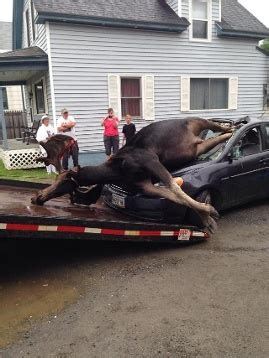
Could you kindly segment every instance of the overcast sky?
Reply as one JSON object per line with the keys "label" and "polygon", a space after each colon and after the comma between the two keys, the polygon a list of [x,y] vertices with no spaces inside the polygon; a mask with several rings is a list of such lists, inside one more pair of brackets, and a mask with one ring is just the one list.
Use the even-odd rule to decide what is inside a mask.
{"label": "overcast sky", "polygon": [[[267,0],[239,0],[243,5],[268,27],[269,27],[269,1]],[[12,21],[12,4],[13,0],[0,0],[0,21]],[[221,0],[224,1],[226,0]]]}

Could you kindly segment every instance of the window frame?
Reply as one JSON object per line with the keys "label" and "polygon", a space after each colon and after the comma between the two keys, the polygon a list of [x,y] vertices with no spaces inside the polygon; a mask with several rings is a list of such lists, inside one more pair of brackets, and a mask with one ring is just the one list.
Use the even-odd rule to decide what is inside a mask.
{"label": "window frame", "polygon": [[231,147],[230,152],[233,153],[233,149],[244,137],[248,132],[254,129],[257,129],[258,131],[260,142],[261,150],[257,153],[253,153],[245,155],[242,155],[236,159],[241,159],[246,158],[253,155],[257,155],[263,153],[266,149],[264,148],[263,129],[261,125],[260,124],[256,124],[251,127],[250,127],[245,130]]}
{"label": "window frame", "polygon": [[[3,109],[4,111],[8,111],[9,110],[9,106],[8,95],[7,88],[5,87],[0,87],[0,90],[2,90],[3,100]],[[4,104],[6,101],[6,107]]]}
{"label": "window frame", "polygon": [[[269,152],[269,123],[263,123],[262,127],[262,131],[264,146],[264,151]],[[266,127],[268,127],[268,133],[267,135],[267,131]]]}
{"label": "window frame", "polygon": [[[143,87],[142,83],[143,79],[142,76],[120,76],[120,105],[121,117],[125,116],[124,115],[123,113],[122,102],[123,99],[139,99],[140,114],[139,116],[135,116],[130,113],[132,116],[134,120],[139,120],[143,119]],[[140,93],[140,97],[122,97],[122,80],[124,80],[125,79],[130,79],[139,80]]]}
{"label": "window frame", "polygon": [[[206,42],[204,43],[212,42],[212,0],[207,0],[207,20],[195,18],[194,19],[192,14],[193,12],[193,0],[189,0],[189,19],[190,23],[189,30],[189,40],[192,42]],[[197,38],[193,37],[193,20],[200,21],[207,21],[207,38]]]}
{"label": "window frame", "polygon": [[[180,113],[191,113],[216,112],[237,111],[238,109],[239,91],[240,77],[233,74],[225,75],[195,75],[181,74],[180,77]],[[199,79],[209,78],[216,79],[227,79],[229,84],[228,89],[228,109],[210,109],[190,110],[190,81],[192,78]],[[234,93],[232,81],[237,80],[237,85],[235,93],[236,93],[236,102],[235,104],[232,102]],[[188,105],[186,105],[186,94],[188,98]],[[186,86],[187,84],[188,91],[186,92]],[[183,83],[184,80],[184,85]]]}
{"label": "window frame", "polygon": [[[34,114],[44,114],[48,113],[47,97],[46,88],[46,82],[45,77],[41,77],[43,78],[40,78],[32,84],[33,102],[33,108]],[[44,104],[44,110],[46,111],[38,113],[38,108],[36,90],[36,85],[38,85],[41,81],[42,83],[43,90]]]}
{"label": "window frame", "polygon": [[195,79],[196,80],[200,80],[198,79],[204,80],[208,80],[209,84],[209,106],[210,104],[210,81],[216,79],[222,80],[226,80],[227,82],[227,89],[228,87],[227,96],[227,108],[214,108],[196,109],[191,109],[191,101],[190,104],[190,110],[191,112],[208,111],[220,111],[229,110],[229,89],[230,91],[229,84],[229,77],[190,77],[190,91],[189,95],[191,100],[191,80]]}

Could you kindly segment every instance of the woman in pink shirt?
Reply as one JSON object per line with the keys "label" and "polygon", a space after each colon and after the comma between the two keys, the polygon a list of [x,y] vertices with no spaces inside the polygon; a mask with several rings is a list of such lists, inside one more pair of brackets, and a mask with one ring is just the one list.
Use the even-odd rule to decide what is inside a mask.
{"label": "woman in pink shirt", "polygon": [[108,158],[111,156],[111,150],[113,147],[113,153],[114,155],[118,152],[119,148],[119,132],[118,130],[119,120],[114,114],[113,108],[109,108],[108,111],[108,116],[103,119],[101,124],[104,128],[104,141],[105,151]]}

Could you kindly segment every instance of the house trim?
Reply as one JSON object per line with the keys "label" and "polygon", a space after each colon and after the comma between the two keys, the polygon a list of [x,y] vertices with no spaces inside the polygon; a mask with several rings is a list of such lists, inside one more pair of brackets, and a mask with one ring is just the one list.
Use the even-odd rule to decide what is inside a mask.
{"label": "house trim", "polygon": [[53,78],[52,67],[51,47],[50,38],[50,33],[49,22],[47,22],[45,23],[46,29],[47,44],[48,52],[49,72],[50,86],[51,98],[52,112],[53,120],[53,124],[56,129],[57,126],[57,118],[55,100],[54,80]]}
{"label": "house trim", "polygon": [[36,19],[36,23],[44,24],[47,21],[62,22],[66,23],[81,24],[97,26],[108,27],[119,27],[139,29],[148,30],[162,31],[169,32],[175,32],[180,33],[186,30],[190,24],[187,19],[184,19],[185,24],[170,24],[150,22],[137,21],[133,21],[121,19],[106,18],[94,17],[87,17],[76,15],[72,15],[52,13],[38,13]]}
{"label": "house trim", "polygon": [[[212,0],[208,0],[208,14],[207,22],[208,22],[207,26],[208,34],[208,38],[194,38],[193,35],[193,26],[192,7],[192,0],[189,0],[189,17],[190,21],[189,34],[189,41],[192,42],[203,42],[207,43],[212,42]],[[199,19],[194,19],[197,20]]]}
{"label": "house trim", "polygon": [[[215,112],[219,111],[224,112],[237,110],[238,106],[238,97],[239,93],[238,91],[239,77],[234,75],[190,75],[182,75],[181,77],[180,75],[181,81],[181,112],[183,113],[210,112]],[[190,80],[192,79],[227,79],[228,81],[228,108],[206,109],[190,109],[190,94],[191,96],[190,87]],[[188,97],[188,109],[182,109],[182,103],[184,100],[184,90],[185,91],[185,95],[186,97],[186,93]],[[231,86],[231,82],[232,78],[237,80],[237,85],[235,93],[233,93]],[[185,89],[182,84],[182,79],[188,79],[188,89],[187,93]],[[235,107],[237,108],[234,108],[231,102],[233,102],[231,100],[233,95],[236,96],[236,102]],[[186,102],[184,105],[186,106]]]}
{"label": "house trim", "polygon": [[217,34],[220,37],[231,37],[246,38],[250,38],[257,39],[261,40],[267,37],[268,37],[268,33],[260,33],[243,31],[233,30],[227,30],[222,28],[220,24],[221,23],[216,22]]}
{"label": "house trim", "polygon": [[43,114],[44,113],[37,113],[37,108],[36,95],[35,86],[38,82],[42,81],[43,83],[43,92],[44,98],[45,110],[44,114],[45,114],[48,113],[48,108],[47,93],[46,89],[47,87],[46,80],[45,76],[43,76],[37,80],[34,81],[31,85],[31,90],[33,94],[33,103],[34,115],[41,114]]}
{"label": "house trim", "polygon": [[21,48],[22,40],[22,36],[23,16],[22,17],[23,10],[23,5],[24,5],[23,1],[14,0],[13,9],[13,25],[12,36],[13,50],[15,50],[19,48]]}

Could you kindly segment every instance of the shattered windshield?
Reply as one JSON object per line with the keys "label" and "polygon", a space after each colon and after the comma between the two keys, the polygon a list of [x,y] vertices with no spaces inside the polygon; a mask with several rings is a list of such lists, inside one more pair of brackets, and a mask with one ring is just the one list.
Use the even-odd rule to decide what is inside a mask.
{"label": "shattered windshield", "polygon": [[[228,140],[225,142],[221,143],[210,150],[206,153],[200,155],[197,160],[200,161],[216,160],[221,154],[225,148],[228,142]],[[205,130],[201,135],[203,140],[206,140],[211,138],[216,137],[222,134],[223,133],[218,132],[214,132],[210,130]]]}

